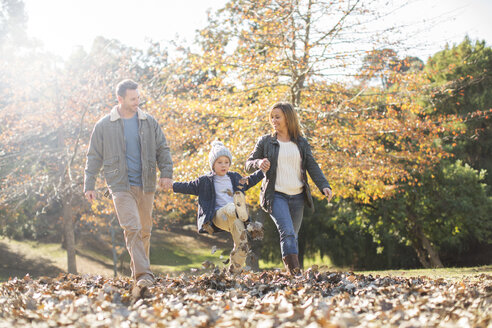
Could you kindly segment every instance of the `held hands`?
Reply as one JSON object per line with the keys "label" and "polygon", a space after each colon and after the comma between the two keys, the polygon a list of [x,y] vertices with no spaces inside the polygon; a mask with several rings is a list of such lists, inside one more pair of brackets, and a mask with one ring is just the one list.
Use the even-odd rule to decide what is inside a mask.
{"label": "held hands", "polygon": [[328,202],[330,202],[333,196],[333,193],[331,189],[329,188],[325,188],[323,189],[323,193],[327,198]]}
{"label": "held hands", "polygon": [[168,178],[160,178],[158,183],[160,188],[161,188],[165,191],[172,191],[173,181],[172,179]]}
{"label": "held hands", "polygon": [[267,158],[263,158],[265,159],[260,160],[259,168],[265,173],[270,169],[270,163],[268,159]]}

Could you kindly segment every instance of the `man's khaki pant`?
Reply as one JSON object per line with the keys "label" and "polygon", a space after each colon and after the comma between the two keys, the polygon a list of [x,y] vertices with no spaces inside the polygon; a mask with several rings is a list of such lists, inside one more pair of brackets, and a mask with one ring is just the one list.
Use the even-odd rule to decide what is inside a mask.
{"label": "man's khaki pant", "polygon": [[130,268],[131,266],[132,276],[136,281],[141,276],[146,274],[153,275],[150,269],[149,251],[150,249],[150,239],[152,227],[152,215],[154,196],[154,192],[143,192],[142,188],[137,186],[131,186],[129,192],[114,192],[112,196],[119,223],[124,231],[124,235],[127,248],[131,258]]}
{"label": "man's khaki pant", "polygon": [[229,272],[236,273],[240,272],[245,263],[248,251],[249,250],[246,230],[243,222],[236,217],[236,206],[232,203],[230,203],[216,211],[216,215],[213,219],[213,223],[220,229],[230,232],[232,236],[234,244],[234,247],[230,255],[230,259],[231,263],[229,268]]}

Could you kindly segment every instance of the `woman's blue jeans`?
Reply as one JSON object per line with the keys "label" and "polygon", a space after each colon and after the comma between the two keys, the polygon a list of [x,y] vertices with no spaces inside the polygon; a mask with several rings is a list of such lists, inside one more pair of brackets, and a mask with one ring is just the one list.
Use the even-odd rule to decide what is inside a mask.
{"label": "woman's blue jeans", "polygon": [[280,236],[280,243],[282,258],[290,254],[298,254],[298,235],[301,225],[303,217],[304,201],[304,194],[302,193],[295,195],[289,195],[279,192],[275,192],[271,216],[272,219],[276,225]]}

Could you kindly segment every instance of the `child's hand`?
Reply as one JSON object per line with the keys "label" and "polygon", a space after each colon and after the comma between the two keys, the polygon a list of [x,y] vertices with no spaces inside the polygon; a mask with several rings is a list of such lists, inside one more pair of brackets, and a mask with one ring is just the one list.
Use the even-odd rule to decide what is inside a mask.
{"label": "child's hand", "polygon": [[328,201],[329,202],[330,202],[333,196],[333,193],[331,189],[329,188],[324,188],[323,191],[324,195],[327,197]]}
{"label": "child's hand", "polygon": [[265,158],[260,161],[259,167],[265,174],[270,168],[270,161],[266,158]]}

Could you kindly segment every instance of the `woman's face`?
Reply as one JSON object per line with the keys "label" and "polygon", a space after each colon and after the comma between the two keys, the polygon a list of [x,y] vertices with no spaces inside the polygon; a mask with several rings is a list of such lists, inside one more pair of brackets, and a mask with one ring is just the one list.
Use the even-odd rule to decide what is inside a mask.
{"label": "woman's face", "polygon": [[276,132],[288,132],[287,124],[285,116],[282,110],[278,108],[275,108],[271,111],[270,116],[270,121],[272,125]]}

